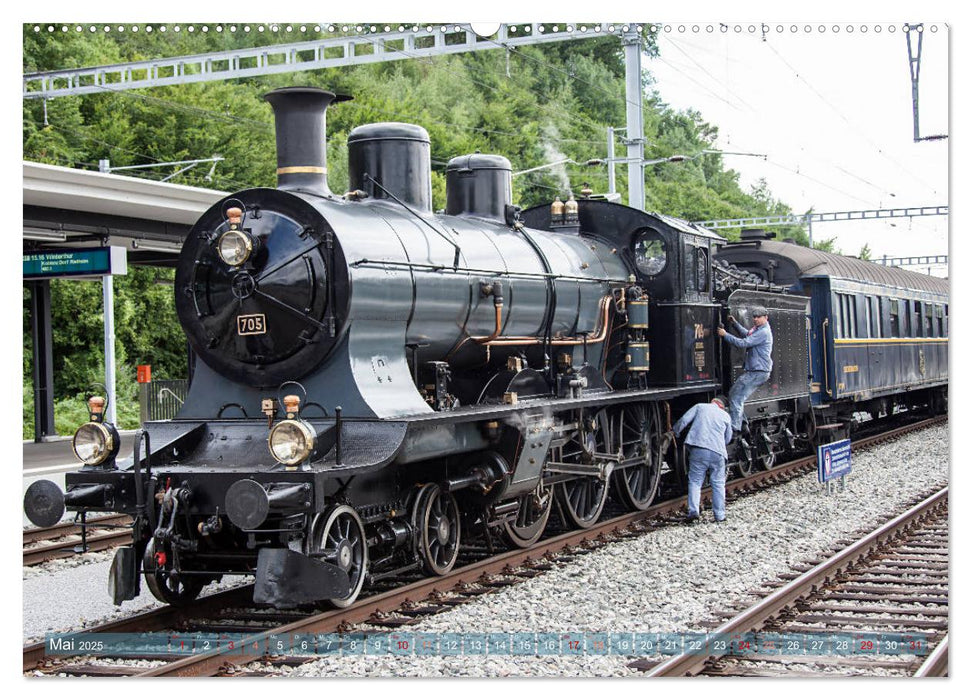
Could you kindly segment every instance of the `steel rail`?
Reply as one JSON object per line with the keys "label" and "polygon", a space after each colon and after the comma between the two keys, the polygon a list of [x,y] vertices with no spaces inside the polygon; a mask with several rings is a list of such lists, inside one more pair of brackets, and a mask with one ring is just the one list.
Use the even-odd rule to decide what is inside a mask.
{"label": "steel rail", "polygon": [[[85,633],[130,633],[162,630],[175,627],[187,620],[202,616],[214,609],[220,610],[239,605],[251,604],[253,588],[251,584],[211,594],[198,599],[191,605],[181,608],[165,606],[85,629]],[[45,657],[45,642],[39,642],[23,646],[23,670],[28,671],[37,667]]]}
{"label": "steel rail", "polygon": [[85,538],[86,550],[82,551],[74,548],[82,546],[82,539],[74,538],[67,541],[23,549],[23,566],[31,566],[57,559],[70,557],[87,552],[100,552],[131,543],[132,535],[129,531],[98,534],[90,534]]}
{"label": "steel rail", "polygon": [[[947,503],[948,487],[944,488],[882,525],[850,546],[835,554],[761,600],[713,631],[712,635],[730,635],[754,631],[770,619],[850,566],[861,561],[875,549],[941,505]],[[723,652],[706,655],[696,654],[680,654],[669,659],[650,670],[647,675],[653,677],[666,677],[689,676],[698,673],[712,660],[728,655],[727,649]]]}
{"label": "steel rail", "polygon": [[[23,544],[25,545],[80,533],[80,522],[72,521],[71,522],[59,523],[50,527],[30,528],[23,530]],[[91,528],[95,528],[105,525],[130,525],[131,517],[124,515],[107,515],[88,519],[86,525]]]}

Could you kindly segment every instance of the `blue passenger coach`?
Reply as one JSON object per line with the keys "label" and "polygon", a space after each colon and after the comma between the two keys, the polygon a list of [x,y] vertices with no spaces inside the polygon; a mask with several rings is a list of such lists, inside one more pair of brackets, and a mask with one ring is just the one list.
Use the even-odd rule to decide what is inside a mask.
{"label": "blue passenger coach", "polygon": [[777,285],[787,286],[791,292],[811,297],[808,326],[810,352],[808,374],[811,402],[816,407],[835,407],[834,418],[845,419],[854,411],[863,409],[875,417],[892,411],[895,406],[928,406],[940,411],[946,405],[948,374],[949,289],[947,280],[800,246],[794,243],[773,241],[763,232],[746,232],[741,242],[726,245],[717,257]]}

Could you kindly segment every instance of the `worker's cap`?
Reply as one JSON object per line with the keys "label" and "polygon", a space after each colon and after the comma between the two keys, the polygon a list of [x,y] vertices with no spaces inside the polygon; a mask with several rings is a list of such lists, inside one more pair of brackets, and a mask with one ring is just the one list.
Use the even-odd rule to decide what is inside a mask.
{"label": "worker's cap", "polygon": [[728,402],[725,396],[720,395],[713,398],[711,402],[716,403],[723,409],[726,409]]}
{"label": "worker's cap", "polygon": [[752,317],[766,316],[767,318],[768,314],[767,309],[763,306],[754,306],[751,310]]}

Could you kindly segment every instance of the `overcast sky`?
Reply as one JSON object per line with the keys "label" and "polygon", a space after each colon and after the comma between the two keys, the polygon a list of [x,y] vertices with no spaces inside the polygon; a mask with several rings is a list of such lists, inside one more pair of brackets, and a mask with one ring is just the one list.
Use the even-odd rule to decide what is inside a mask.
{"label": "overcast sky", "polygon": [[[768,155],[768,161],[751,157],[725,156],[727,165],[739,171],[746,187],[764,176],[774,194],[800,213],[810,208],[820,212],[899,207],[947,205],[948,141],[914,143],[911,95],[906,39],[899,25],[869,23],[799,22],[792,33],[792,22],[767,24],[768,32],[749,33],[749,22],[723,33],[718,23],[667,23],[660,33],[660,58],[645,61],[663,99],[676,108],[698,108],[706,120],[720,126],[718,145],[723,150],[750,151]],[[815,239],[835,237],[843,253],[856,254],[868,243],[874,256],[936,255],[948,253],[947,218],[936,216],[874,222],[814,224]],[[948,133],[948,28],[942,23],[925,24],[920,77],[920,135]]]}

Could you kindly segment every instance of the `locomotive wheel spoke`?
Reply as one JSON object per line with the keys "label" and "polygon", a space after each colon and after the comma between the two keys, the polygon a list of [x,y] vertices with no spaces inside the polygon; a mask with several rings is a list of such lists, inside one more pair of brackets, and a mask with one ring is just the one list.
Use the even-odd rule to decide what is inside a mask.
{"label": "locomotive wheel spoke", "polygon": [[621,450],[625,460],[636,458],[642,462],[614,472],[614,488],[621,501],[631,510],[645,510],[650,506],[656,495],[659,485],[662,460],[661,449],[661,434],[659,416],[653,408],[640,404],[621,408],[617,420],[621,442]]}
{"label": "locomotive wheel spoke", "polygon": [[458,555],[461,531],[460,515],[457,502],[452,494],[444,492],[435,484],[423,490],[416,503],[417,512],[421,522],[419,548],[424,570],[430,575],[444,575],[454,567]]}
{"label": "locomotive wheel spoke", "polygon": [[[592,526],[599,518],[607,499],[608,493],[606,480],[595,476],[587,476],[556,484],[555,493],[568,527],[584,529]],[[596,421],[597,427],[594,432],[592,444],[593,450],[598,453],[612,452],[607,412],[602,410],[597,414]],[[583,448],[584,436],[578,435],[563,447],[559,461],[590,464],[590,456]]]}
{"label": "locomotive wheel spoke", "polygon": [[308,553],[315,551],[322,555],[322,559],[343,569],[348,575],[350,586],[350,591],[347,597],[326,600],[335,607],[342,608],[350,606],[357,598],[363,586],[367,569],[367,547],[363,524],[355,510],[347,505],[340,505],[316,516],[311,527],[311,533],[307,543]]}

